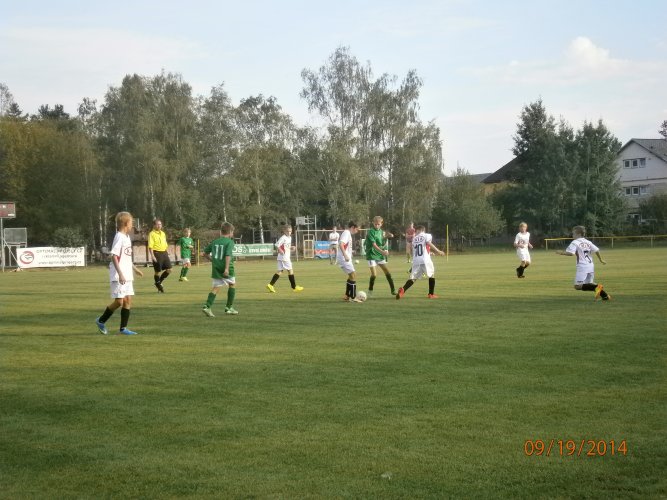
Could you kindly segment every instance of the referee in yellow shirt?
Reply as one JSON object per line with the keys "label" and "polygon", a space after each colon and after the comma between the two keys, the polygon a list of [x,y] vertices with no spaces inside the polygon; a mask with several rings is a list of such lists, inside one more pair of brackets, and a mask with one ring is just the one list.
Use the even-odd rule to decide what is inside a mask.
{"label": "referee in yellow shirt", "polygon": [[167,251],[168,245],[166,235],[162,230],[162,221],[156,218],[153,223],[153,230],[149,233],[148,246],[149,255],[153,264],[154,270],[154,277],[155,285],[160,293],[164,293],[164,288],[162,284],[171,272],[171,261]]}

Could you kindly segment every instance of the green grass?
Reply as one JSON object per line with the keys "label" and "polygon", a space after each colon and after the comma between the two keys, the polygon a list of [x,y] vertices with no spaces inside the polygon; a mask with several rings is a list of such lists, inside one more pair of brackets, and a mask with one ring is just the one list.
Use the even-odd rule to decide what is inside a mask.
{"label": "green grass", "polygon": [[[193,268],[186,284],[169,277],[164,296],[154,292],[150,271],[137,283],[130,325],[140,336],[98,335],[93,321],[109,302],[106,268],[0,273],[0,498],[200,497],[224,498],[661,497],[667,496],[667,326],[667,253],[664,249],[604,250],[607,266],[596,265],[597,277],[614,298],[610,303],[594,302],[592,293],[573,291],[574,260],[536,250],[525,280],[516,280],[514,253],[462,255],[436,259],[438,301],[426,300],[426,281],[419,281],[400,302],[391,297],[384,277],[377,278],[375,296],[363,304],[343,304],[344,274],[326,262],[295,262],[297,281],[307,289],[301,295],[290,292],[286,277],[279,279],[276,295],[265,293],[264,286],[274,272],[274,261],[238,263],[237,318],[223,315],[225,289],[214,306],[217,318],[205,318],[200,310],[210,287],[208,267]],[[540,439],[627,441],[627,454],[591,456],[559,456],[557,443],[549,456],[525,456],[524,442]],[[407,264],[398,255],[389,262],[398,287],[406,278]],[[366,289],[368,272],[363,261],[358,267],[360,289]],[[107,322],[116,331],[119,313]]]}

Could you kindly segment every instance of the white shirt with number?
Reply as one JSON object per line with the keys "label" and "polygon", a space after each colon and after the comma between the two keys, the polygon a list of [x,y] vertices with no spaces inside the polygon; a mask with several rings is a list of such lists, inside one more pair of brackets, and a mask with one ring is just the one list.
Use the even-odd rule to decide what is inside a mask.
{"label": "white shirt with number", "polygon": [[337,255],[337,261],[339,265],[345,263],[345,254],[347,254],[348,258],[352,259],[352,236],[349,230],[345,229],[341,234],[338,242]]}
{"label": "white shirt with number", "polygon": [[578,273],[593,273],[594,271],[593,254],[599,251],[599,248],[587,239],[582,237],[583,238],[578,238],[571,242],[569,246],[567,247],[566,252],[574,254],[577,262],[576,264]]}
{"label": "white shirt with number", "polygon": [[280,261],[291,262],[291,236],[286,235],[282,235],[279,239],[275,244],[275,246],[278,250],[277,260]]}
{"label": "white shirt with number", "polygon": [[[133,281],[132,246],[130,236],[119,231],[116,234],[113,241],[110,253],[118,257],[119,259],[119,267],[126,281]],[[109,265],[110,277],[110,282],[115,282],[119,281],[119,275],[112,261]]]}
{"label": "white shirt with number", "polygon": [[412,241],[413,255],[413,264],[432,264],[432,260],[430,252],[430,244],[432,240],[432,235],[428,233],[419,233],[414,236]]}

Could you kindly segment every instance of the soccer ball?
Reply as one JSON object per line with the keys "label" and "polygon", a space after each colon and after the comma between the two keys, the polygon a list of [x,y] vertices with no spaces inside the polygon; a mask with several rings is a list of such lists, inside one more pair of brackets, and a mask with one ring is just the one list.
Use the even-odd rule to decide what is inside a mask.
{"label": "soccer ball", "polygon": [[354,261],[356,263],[354,264],[359,264],[359,260],[358,259]]}
{"label": "soccer ball", "polygon": [[367,297],[367,296],[366,292],[362,291],[360,291],[356,294],[356,298],[363,302],[364,301],[366,301]]}

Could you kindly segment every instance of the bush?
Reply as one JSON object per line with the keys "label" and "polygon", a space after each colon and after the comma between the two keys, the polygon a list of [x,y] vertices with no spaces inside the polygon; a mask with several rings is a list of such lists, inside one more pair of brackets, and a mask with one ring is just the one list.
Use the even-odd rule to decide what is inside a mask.
{"label": "bush", "polygon": [[79,227],[63,227],[55,230],[52,240],[53,240],[53,245],[57,247],[68,248],[85,246],[85,239]]}

